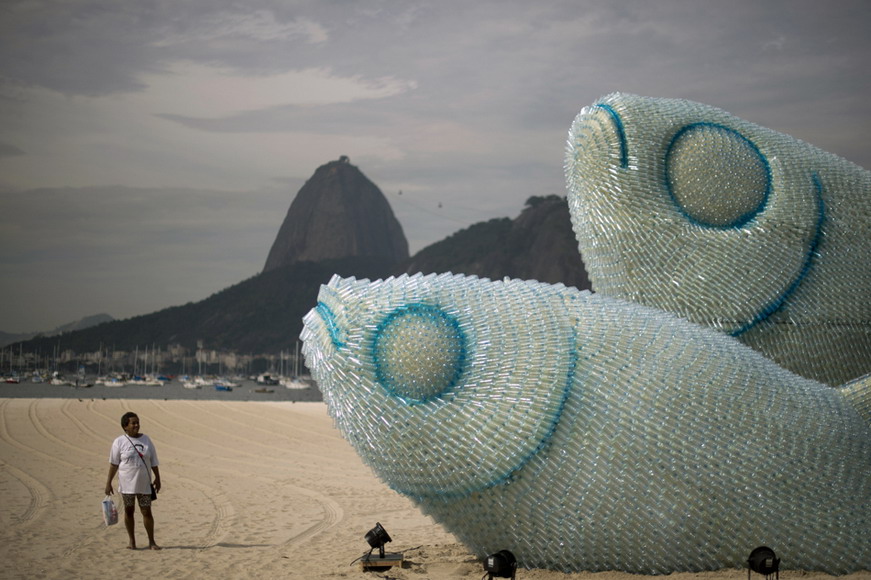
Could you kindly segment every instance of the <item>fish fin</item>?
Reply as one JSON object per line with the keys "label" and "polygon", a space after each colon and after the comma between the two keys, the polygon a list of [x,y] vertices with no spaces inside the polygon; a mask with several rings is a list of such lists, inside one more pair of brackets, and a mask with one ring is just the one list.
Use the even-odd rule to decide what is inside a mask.
{"label": "fish fin", "polygon": [[854,380],[841,386],[839,390],[860,415],[864,419],[871,425],[871,373],[862,377]]}

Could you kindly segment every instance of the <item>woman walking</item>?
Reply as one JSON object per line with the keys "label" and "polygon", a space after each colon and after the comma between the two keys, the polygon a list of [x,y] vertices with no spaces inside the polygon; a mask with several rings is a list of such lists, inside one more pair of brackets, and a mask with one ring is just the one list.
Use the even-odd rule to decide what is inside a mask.
{"label": "woman walking", "polygon": [[157,453],[153,443],[148,435],[140,433],[139,417],[135,413],[129,412],[122,415],[121,424],[125,434],[114,439],[110,452],[110,463],[105,491],[106,495],[114,495],[112,483],[114,476],[118,473],[118,491],[122,495],[124,506],[124,522],[129,538],[128,549],[136,549],[134,526],[135,505],[138,501],[149,543],[149,549],[160,550],[154,539],[154,520],[151,508],[151,471],[154,473],[153,487],[156,493],[161,487]]}

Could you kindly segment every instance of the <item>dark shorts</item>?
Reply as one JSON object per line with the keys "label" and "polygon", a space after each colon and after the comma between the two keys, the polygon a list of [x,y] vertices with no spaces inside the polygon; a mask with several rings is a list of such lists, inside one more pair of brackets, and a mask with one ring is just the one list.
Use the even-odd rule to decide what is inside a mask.
{"label": "dark shorts", "polygon": [[134,507],[135,505],[134,501],[137,500],[140,508],[150,508],[152,501],[150,493],[148,494],[127,494],[121,493],[125,507]]}

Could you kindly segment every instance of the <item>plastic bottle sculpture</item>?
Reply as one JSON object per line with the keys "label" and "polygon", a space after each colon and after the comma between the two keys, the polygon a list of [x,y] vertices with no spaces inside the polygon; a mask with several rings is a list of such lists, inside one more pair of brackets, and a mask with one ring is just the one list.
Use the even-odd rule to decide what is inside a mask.
{"label": "plastic bottle sculpture", "polygon": [[480,556],[505,548],[514,553],[522,566],[571,571],[621,570],[638,573],[664,573],[742,567],[752,548],[763,544],[788,557],[789,567],[843,574],[871,566],[871,378],[837,389],[795,375],[727,335],[649,307],[563,287],[515,280],[495,281],[445,274],[374,281],[334,278],[320,290],[318,305],[304,318],[303,353],[338,429],[383,482],[409,497]]}
{"label": "plastic bottle sculpture", "polygon": [[871,172],[791,137],[751,123],[709,106],[684,100],[651,98],[619,93],[606,96],[577,115],[569,133],[566,169],[572,222],[594,291],[659,308],[728,333],[794,372],[834,386],[871,371]]}

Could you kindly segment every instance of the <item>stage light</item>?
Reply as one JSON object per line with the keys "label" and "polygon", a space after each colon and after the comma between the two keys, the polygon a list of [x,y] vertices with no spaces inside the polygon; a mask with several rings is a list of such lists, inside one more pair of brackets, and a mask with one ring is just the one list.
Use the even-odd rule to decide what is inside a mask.
{"label": "stage light", "polygon": [[376,522],[376,526],[366,533],[365,538],[372,549],[378,548],[379,552],[379,556],[382,560],[385,556],[384,544],[393,541],[389,535],[380,523]]}
{"label": "stage light", "polygon": [[768,579],[773,575],[779,580],[779,568],[780,560],[776,557],[775,553],[772,549],[765,546],[761,546],[754,549],[751,553],[748,559],[748,580],[751,574],[751,570],[763,575]]}
{"label": "stage light", "polygon": [[491,580],[494,578],[509,578],[514,579],[517,567],[516,559],[512,552],[505,550],[501,550],[488,556],[484,562],[484,568],[488,575],[488,579]]}

